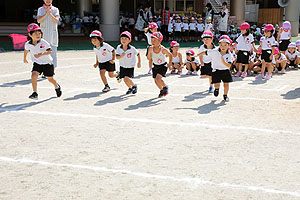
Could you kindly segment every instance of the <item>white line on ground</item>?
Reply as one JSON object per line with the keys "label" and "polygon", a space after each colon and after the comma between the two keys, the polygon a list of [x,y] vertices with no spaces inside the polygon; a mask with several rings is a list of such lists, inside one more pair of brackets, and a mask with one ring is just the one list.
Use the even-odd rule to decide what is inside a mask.
{"label": "white line on ground", "polygon": [[75,169],[88,170],[100,172],[105,172],[115,174],[129,175],[142,178],[147,179],[163,180],[171,182],[179,182],[188,185],[192,185],[193,187],[197,187],[201,185],[209,185],[221,188],[229,189],[234,190],[242,190],[267,193],[274,195],[278,194],[292,196],[296,197],[300,197],[300,193],[298,192],[282,191],[284,190],[273,189],[260,186],[254,186],[235,184],[225,182],[223,183],[218,183],[211,181],[209,181],[199,178],[183,177],[181,178],[173,176],[159,175],[148,173],[140,172],[136,172],[125,169],[113,169],[105,167],[100,167],[85,165],[70,164],[62,163],[55,163],[44,161],[40,161],[28,159],[27,158],[17,159],[6,157],[0,157],[0,161],[10,163],[33,164],[38,165],[55,167],[62,168],[71,168]]}

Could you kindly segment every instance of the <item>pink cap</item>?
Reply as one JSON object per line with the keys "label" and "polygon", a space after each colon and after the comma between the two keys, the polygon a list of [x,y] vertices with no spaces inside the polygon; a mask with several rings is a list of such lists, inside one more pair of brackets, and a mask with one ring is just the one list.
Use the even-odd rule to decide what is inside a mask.
{"label": "pink cap", "polygon": [[121,33],[120,36],[121,38],[123,34],[125,36],[126,36],[131,40],[132,37],[130,32],[126,31],[125,31]]}
{"label": "pink cap", "polygon": [[186,51],[186,54],[191,54],[192,56],[196,54],[195,53],[192,49],[190,49]]}
{"label": "pink cap", "polygon": [[90,35],[90,37],[102,37],[102,33],[100,31],[96,30],[94,30]]}
{"label": "pink cap", "polygon": [[256,53],[261,54],[262,54],[262,49]]}
{"label": "pink cap", "polygon": [[172,41],[170,44],[171,47],[178,46],[179,46],[179,43],[176,41]]}
{"label": "pink cap", "polygon": [[206,31],[205,30],[201,37],[204,38],[208,38],[206,37],[210,38],[213,38],[213,33],[209,30]]}
{"label": "pink cap", "polygon": [[160,40],[161,42],[163,40],[163,36],[161,32],[156,32],[154,33],[153,33],[151,37],[153,37]]}
{"label": "pink cap", "polygon": [[296,46],[300,46],[300,40],[297,40],[296,42]]}
{"label": "pink cap", "polygon": [[195,18],[193,17],[191,17],[191,20],[195,20]]}
{"label": "pink cap", "polygon": [[28,32],[34,31],[41,30],[41,29],[38,24],[32,23],[30,24],[29,24],[27,28]]}
{"label": "pink cap", "polygon": [[280,53],[278,48],[276,47],[274,50],[274,55],[276,55]]}
{"label": "pink cap", "polygon": [[246,30],[250,28],[250,27],[249,23],[245,22],[241,24],[240,30]]}
{"label": "pink cap", "polygon": [[155,22],[151,22],[148,27],[151,29],[158,28],[158,26]]}
{"label": "pink cap", "polygon": [[296,48],[296,44],[294,43],[290,43],[288,46],[288,48]]}
{"label": "pink cap", "polygon": [[232,41],[228,35],[222,35],[219,40],[219,44],[221,42],[226,42],[230,44],[232,43]]}
{"label": "pink cap", "polygon": [[264,26],[264,31],[270,31],[274,30],[274,26],[272,24],[268,24]]}
{"label": "pink cap", "polygon": [[282,26],[285,31],[286,29],[286,31],[291,29],[291,23],[289,21],[285,21],[285,23],[284,21]]}

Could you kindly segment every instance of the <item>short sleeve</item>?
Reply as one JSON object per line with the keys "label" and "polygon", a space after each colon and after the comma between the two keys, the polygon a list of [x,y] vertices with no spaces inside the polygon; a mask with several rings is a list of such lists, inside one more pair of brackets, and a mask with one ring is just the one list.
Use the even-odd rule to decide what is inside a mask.
{"label": "short sleeve", "polygon": [[139,53],[139,51],[134,47],[133,46],[134,55],[138,55]]}
{"label": "short sleeve", "polygon": [[119,45],[116,50],[116,55],[120,56],[122,54],[121,50],[120,45]]}
{"label": "short sleeve", "polygon": [[55,8],[53,14],[53,16],[59,16],[59,9],[57,8]]}
{"label": "short sleeve", "polygon": [[111,45],[107,44],[106,43],[106,48],[111,52],[115,51],[114,50],[114,49]]}
{"label": "short sleeve", "polygon": [[49,43],[45,40],[43,40],[43,42],[45,45],[45,49],[48,50],[50,49],[51,51],[51,47]]}
{"label": "short sleeve", "polygon": [[233,63],[233,56],[230,52],[228,55],[228,63],[231,63],[229,64]]}
{"label": "short sleeve", "polygon": [[201,53],[206,50],[202,45],[198,50],[198,53]]}
{"label": "short sleeve", "polygon": [[206,53],[207,56],[212,59],[212,58],[216,56],[216,50],[210,49],[211,50],[207,50]]}
{"label": "short sleeve", "polygon": [[38,16],[43,16],[42,12],[42,8],[41,6],[38,10],[37,15]]}
{"label": "short sleeve", "polygon": [[28,51],[30,50],[29,47],[29,43],[27,42],[26,41],[24,49]]}
{"label": "short sleeve", "polygon": [[240,36],[236,39],[236,43],[240,43],[240,42],[242,38],[242,36]]}

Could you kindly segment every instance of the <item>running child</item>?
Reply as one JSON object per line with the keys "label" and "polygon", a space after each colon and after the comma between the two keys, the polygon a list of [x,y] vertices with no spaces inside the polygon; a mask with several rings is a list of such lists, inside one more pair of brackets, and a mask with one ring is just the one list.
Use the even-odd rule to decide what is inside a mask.
{"label": "running child", "polygon": [[195,52],[192,50],[190,49],[186,51],[186,59],[184,63],[185,66],[188,71],[186,75],[198,75],[197,73],[200,69],[200,62],[197,57],[196,59],[194,56],[195,56]]}
{"label": "running child", "polygon": [[[151,22],[148,26],[148,28],[145,28],[144,31],[147,38],[148,45],[146,54],[146,58],[148,54],[148,50],[151,45],[152,45],[151,38],[152,34],[156,32],[157,32],[158,26],[155,22]],[[149,60],[149,69],[148,74],[151,74],[152,68],[152,64]]]}
{"label": "running child", "polygon": [[[166,76],[167,69],[171,70],[172,64],[172,55],[169,51],[169,50],[162,46],[161,43],[163,39],[163,35],[159,32],[155,32],[152,36],[152,45],[153,46],[149,47],[149,52],[148,57],[149,61],[153,62],[154,68],[153,66],[153,71],[152,75],[154,79],[155,83],[160,90],[159,96],[158,97],[160,98],[167,95],[168,93],[168,88],[164,81],[161,79]],[[167,66],[166,57],[166,56],[170,57],[169,58],[169,62]]]}
{"label": "running child", "polygon": [[42,73],[47,77],[48,81],[54,85],[57,97],[60,97],[62,94],[61,87],[53,77],[54,75],[54,70],[53,59],[51,56],[52,51],[50,45],[47,41],[42,38],[43,34],[41,29],[37,24],[33,23],[29,24],[27,28],[28,32],[29,40],[25,43],[24,58],[24,63],[28,63],[27,59],[27,55],[29,51],[31,54],[31,58],[33,62],[32,74],[31,77],[32,81],[33,93],[28,97],[31,99],[38,99],[37,86],[37,82],[38,76]]}
{"label": "running child", "polygon": [[232,41],[229,36],[225,35],[224,35],[220,37],[219,42],[219,48],[212,49],[210,50],[204,51],[198,54],[198,56],[206,55],[211,59],[212,63],[212,84],[213,82],[215,88],[214,92],[214,96],[218,97],[219,93],[219,90],[221,81],[223,82],[224,86],[224,93],[223,98],[225,102],[229,101],[228,93],[229,89],[229,83],[233,81],[232,78],[230,71],[231,64],[233,60],[232,55],[229,50],[228,50],[232,42]]}
{"label": "running child", "polygon": [[[209,82],[209,93],[212,93],[214,90],[212,82],[212,74],[211,59],[210,57],[206,55],[201,55],[203,56],[199,56],[201,67],[201,77],[204,78],[208,78]],[[204,44],[199,47],[198,53],[209,50],[210,49],[214,49],[215,47],[214,43],[213,42],[213,33],[210,31],[205,31],[202,35],[202,39]]]}
{"label": "running child", "polygon": [[183,65],[182,59],[182,55],[179,51],[179,46],[180,44],[176,41],[172,41],[170,44],[171,48],[170,46],[170,52],[172,55],[173,56],[172,61],[172,69],[171,74],[175,74],[177,69],[177,74],[181,75],[180,74],[182,73]]}
{"label": "running child", "polygon": [[[264,38],[263,36],[260,40],[260,46],[258,50],[262,49],[262,53],[261,57],[262,63],[261,73],[256,76],[256,78],[265,78],[270,79],[272,74],[273,68],[271,64],[273,58],[275,46],[275,39],[273,36],[274,27],[272,24],[268,24],[264,26]],[[266,66],[268,71],[266,75],[265,77],[265,72]]]}
{"label": "running child", "polygon": [[[251,49],[254,49],[255,52],[256,50],[254,42],[254,39],[252,34],[250,34],[250,25],[246,22],[245,22],[241,24],[241,31],[242,35],[240,35],[237,39],[234,47],[237,46],[238,53],[237,56],[237,67],[238,71],[236,75],[234,76],[238,77],[242,77],[245,78],[247,75],[248,67],[249,63],[250,53]],[[243,73],[242,70],[243,65],[245,66],[244,69]]]}
{"label": "running child", "polygon": [[287,62],[288,62],[289,67],[292,66],[295,68],[293,69],[298,69],[298,66],[299,64],[297,59],[299,52],[297,52],[297,48],[295,43],[290,43],[288,47],[288,49],[285,54],[288,60]]}
{"label": "running child", "polygon": [[[123,79],[129,90],[125,93],[128,94],[133,94],[137,93],[137,85],[133,83],[134,82],[130,79],[134,77],[134,66],[135,68],[136,64],[139,69],[141,66],[141,58],[138,50],[133,46],[129,44],[131,42],[132,38],[131,33],[127,31],[123,32],[122,32],[120,36],[120,40],[121,44],[117,46],[116,53],[116,57],[119,61],[120,67],[120,78]],[[136,60],[136,55],[138,58],[138,63]]]}
{"label": "running child", "polygon": [[94,51],[96,55],[96,63],[94,64],[94,68],[95,68],[99,67],[101,80],[105,86],[102,92],[106,92],[110,91],[110,87],[107,81],[106,74],[107,71],[110,78],[116,78],[119,83],[122,82],[118,73],[115,73],[115,61],[116,53],[114,48],[110,45],[104,42],[104,39],[101,32],[97,30],[95,30],[90,34],[91,42],[94,46]]}
{"label": "running child", "polygon": [[285,52],[288,48],[288,46],[291,42],[291,25],[289,21],[285,21],[280,29],[277,37],[277,40],[279,44],[279,48],[280,52],[285,54]]}

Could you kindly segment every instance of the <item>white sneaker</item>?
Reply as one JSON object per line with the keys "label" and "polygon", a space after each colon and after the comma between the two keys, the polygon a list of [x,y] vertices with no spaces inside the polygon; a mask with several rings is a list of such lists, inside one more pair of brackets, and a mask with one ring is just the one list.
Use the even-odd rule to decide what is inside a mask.
{"label": "white sneaker", "polygon": [[198,71],[194,71],[193,70],[192,75],[198,75],[197,72]]}
{"label": "white sneaker", "polygon": [[187,75],[191,75],[192,73],[193,72],[189,71],[185,74]]}
{"label": "white sneaker", "polygon": [[280,71],[282,72],[280,73],[285,74],[286,72],[286,70],[284,69]]}

